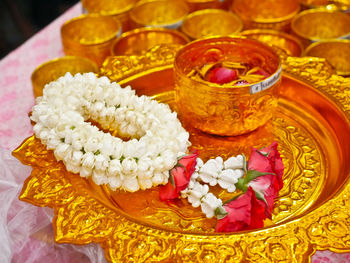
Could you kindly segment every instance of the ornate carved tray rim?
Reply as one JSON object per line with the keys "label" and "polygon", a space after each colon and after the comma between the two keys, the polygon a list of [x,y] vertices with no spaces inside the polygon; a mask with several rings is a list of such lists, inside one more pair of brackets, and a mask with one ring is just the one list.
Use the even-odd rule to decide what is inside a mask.
{"label": "ornate carved tray rim", "polygon": [[[146,260],[187,260],[199,260],[199,256],[191,255],[191,249],[204,255],[211,255],[211,249],[221,246],[226,252],[219,255],[222,260],[244,260],[247,255],[245,250],[262,248],[261,241],[265,250],[259,252],[267,262],[282,260],[282,253],[292,262],[309,261],[316,250],[329,250],[340,253],[350,252],[350,246],[345,239],[341,240],[339,233],[331,232],[326,238],[319,233],[319,240],[313,239],[305,227],[313,225],[312,231],[320,231],[320,220],[331,220],[332,216],[329,211],[335,212],[330,208],[338,207],[350,210],[350,205],[345,202],[350,199],[349,177],[342,187],[334,197],[316,208],[306,215],[300,215],[288,222],[266,227],[255,231],[248,231],[237,233],[213,233],[203,234],[187,232],[180,232],[161,227],[156,227],[132,218],[126,214],[118,213],[105,206],[97,200],[85,193],[77,193],[71,181],[57,181],[55,187],[60,187],[65,189],[71,194],[70,198],[59,196],[48,197],[55,189],[46,188],[43,193],[33,187],[35,183],[41,185],[38,167],[33,166],[33,173],[26,179],[20,195],[20,199],[38,206],[47,206],[55,209],[55,217],[53,222],[56,241],[62,243],[86,244],[92,242],[100,243],[105,250],[105,254],[108,260],[113,261],[141,259]],[[324,59],[312,58],[296,58],[290,57],[284,59],[284,73],[312,85],[332,100],[346,116],[348,124],[350,120],[350,104],[340,90],[350,86],[350,80],[332,74],[330,67]],[[118,69],[114,72],[107,72],[102,67],[101,74],[109,76],[113,75],[115,79],[121,79],[124,84],[133,73],[137,74],[157,68],[167,69],[171,64],[177,48],[164,47],[151,50],[143,56],[122,57],[110,58],[109,63],[122,63],[129,60],[129,65],[140,65],[132,69],[122,70]],[[70,218],[67,214],[75,212],[73,202],[76,206],[88,204],[94,208],[94,215],[88,214],[89,220],[101,227],[97,232],[81,223],[81,232],[74,232],[74,226],[69,222]],[[283,229],[293,230],[295,234],[286,241],[282,242],[277,234],[283,235]],[[151,250],[151,254],[136,246],[133,252],[129,250],[135,242]],[[17,158],[22,145],[12,153]],[[31,136],[24,143],[30,144],[35,139]],[[216,245],[215,241],[220,235],[221,243]],[[315,75],[315,70],[319,70],[319,74]],[[253,254],[249,260],[254,260]],[[303,218],[303,225],[299,222]],[[152,64],[156,60],[156,65]],[[102,220],[105,225],[101,225]]]}

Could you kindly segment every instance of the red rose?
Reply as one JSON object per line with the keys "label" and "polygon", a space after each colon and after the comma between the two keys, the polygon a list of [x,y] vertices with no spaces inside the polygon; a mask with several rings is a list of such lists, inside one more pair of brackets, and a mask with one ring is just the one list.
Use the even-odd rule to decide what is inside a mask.
{"label": "red rose", "polygon": [[194,152],[181,158],[178,163],[170,172],[174,180],[174,185],[170,181],[165,185],[160,188],[159,194],[160,200],[165,201],[165,200],[174,199],[178,198],[181,191],[185,189],[189,183],[191,176],[195,170],[196,162],[198,155],[198,151],[194,151]]}
{"label": "red rose", "polygon": [[206,77],[209,82],[220,84],[224,84],[238,79],[237,72],[236,70],[231,69],[223,67],[218,67],[209,71]]}
{"label": "red rose", "polygon": [[216,232],[232,232],[260,228],[264,226],[264,222],[263,221],[266,217],[265,212],[265,208],[260,200],[257,200],[255,193],[250,186],[247,191],[236,199],[224,205],[224,208],[228,214],[222,219],[218,220],[216,228]]}
{"label": "red rose", "polygon": [[273,208],[274,200],[278,195],[278,193],[283,186],[283,182],[282,178],[284,169],[283,163],[279,153],[277,149],[277,142],[274,142],[269,146],[260,150],[253,148],[247,167],[248,170],[255,170],[264,173],[272,173],[266,175],[260,176],[253,180],[249,184],[256,192],[264,196],[267,204],[262,201],[266,207],[266,214],[268,218],[271,218],[272,208]]}

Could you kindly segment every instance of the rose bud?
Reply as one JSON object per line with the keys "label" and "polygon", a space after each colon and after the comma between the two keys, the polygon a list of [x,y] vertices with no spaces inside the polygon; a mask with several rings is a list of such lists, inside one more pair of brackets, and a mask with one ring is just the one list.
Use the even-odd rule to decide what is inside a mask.
{"label": "rose bud", "polygon": [[217,67],[209,71],[206,77],[206,80],[213,83],[222,84],[228,83],[230,82],[238,79],[237,72],[236,70],[230,69],[223,67]]}

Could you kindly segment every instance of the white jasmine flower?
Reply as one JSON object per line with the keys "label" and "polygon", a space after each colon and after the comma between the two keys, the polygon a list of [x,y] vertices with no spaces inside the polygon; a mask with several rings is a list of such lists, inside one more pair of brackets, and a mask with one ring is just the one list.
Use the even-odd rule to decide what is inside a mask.
{"label": "white jasmine flower", "polygon": [[75,165],[69,162],[64,162],[65,165],[68,172],[69,171],[75,173],[80,173],[80,167],[79,165]]}
{"label": "white jasmine flower", "polygon": [[195,182],[189,187],[193,188],[189,190],[187,194],[188,196],[188,201],[193,205],[191,206],[197,207],[201,205],[201,199],[208,193],[209,189],[208,185],[203,185],[197,182]]}
{"label": "white jasmine flower", "polygon": [[163,174],[159,172],[155,172],[153,175],[152,180],[153,185],[155,186],[163,183],[164,179],[163,178]]}
{"label": "white jasmine flower", "polygon": [[73,165],[79,166],[81,164],[81,160],[83,156],[83,153],[80,151],[73,151],[72,155],[72,159],[71,160]]}
{"label": "white jasmine flower", "polygon": [[220,186],[224,189],[227,189],[228,192],[234,192],[236,189],[235,185],[238,181],[238,179],[244,175],[244,174],[243,170],[239,169],[235,170],[230,169],[226,169],[221,172],[219,177],[217,181]]}
{"label": "white jasmine flower", "polygon": [[122,181],[119,175],[118,174],[110,177],[108,177],[108,183],[112,190],[115,190],[121,187]]}
{"label": "white jasmine flower", "polygon": [[97,151],[99,149],[100,143],[100,142],[97,137],[93,137],[91,138],[85,143],[84,148],[86,152],[93,152],[93,153]]}
{"label": "white jasmine flower", "polygon": [[111,160],[109,164],[108,170],[108,174],[112,177],[114,177],[116,175],[120,174],[122,171],[122,166],[119,159],[113,159],[115,160]]}
{"label": "white jasmine flower", "polygon": [[54,154],[56,158],[58,161],[63,160],[66,155],[70,154],[71,150],[71,149],[70,145],[63,143],[61,143],[61,145],[60,143],[54,151]]}
{"label": "white jasmine flower", "polygon": [[140,188],[138,181],[136,177],[137,176],[125,176],[124,181],[122,183],[122,188],[126,190],[126,191],[133,192],[138,191]]}
{"label": "white jasmine flower", "polygon": [[215,215],[215,211],[217,207],[222,206],[222,200],[215,197],[212,193],[207,193],[201,201],[201,208],[203,212],[204,213],[205,213],[207,218],[211,218]]}
{"label": "white jasmine flower", "polygon": [[105,156],[101,154],[97,154],[96,156],[95,154],[95,169],[100,170],[101,170],[105,171],[109,164],[109,162],[108,162],[106,157]]}
{"label": "white jasmine flower", "polygon": [[224,163],[224,168],[227,169],[243,169],[243,155],[238,155],[235,157],[231,157],[227,159]]}
{"label": "white jasmine flower", "polygon": [[128,174],[129,174],[137,172],[137,167],[138,169],[136,162],[134,158],[128,157],[126,158],[122,161],[122,165],[123,173]]}
{"label": "white jasmine flower", "polygon": [[204,164],[203,160],[198,157],[196,160],[196,165],[195,170],[197,173]]}
{"label": "white jasmine flower", "polygon": [[217,184],[217,180],[221,171],[223,167],[222,163],[218,160],[214,159],[210,159],[200,168],[199,172],[199,176],[203,182],[208,183],[212,186],[216,185]]}
{"label": "white jasmine flower", "polygon": [[108,178],[109,177],[105,176],[105,172],[103,171],[94,169],[92,175],[92,180],[98,185],[104,184],[108,183]]}
{"label": "white jasmine flower", "polygon": [[95,162],[95,157],[93,153],[89,152],[88,152],[84,154],[82,158],[82,165],[87,168],[92,169],[94,168]]}
{"label": "white jasmine flower", "polygon": [[151,188],[153,185],[152,178],[142,178],[138,177],[138,182],[140,186],[141,189],[144,190]]}
{"label": "white jasmine flower", "polygon": [[82,166],[80,168],[80,176],[83,177],[89,177],[92,173],[92,169]]}

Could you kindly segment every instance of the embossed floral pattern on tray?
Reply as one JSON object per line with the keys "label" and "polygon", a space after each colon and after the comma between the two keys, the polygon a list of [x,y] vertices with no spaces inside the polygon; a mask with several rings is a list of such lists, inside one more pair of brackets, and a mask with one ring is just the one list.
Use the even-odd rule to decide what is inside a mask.
{"label": "embossed floral pattern on tray", "polygon": [[[288,183],[282,190],[274,212],[274,225],[255,231],[228,234],[200,233],[187,230],[183,231],[136,219],[120,209],[116,209],[103,188],[97,189],[92,195],[91,188],[92,182],[67,172],[61,162],[57,162],[52,154],[34,137],[28,138],[13,154],[24,163],[33,167],[32,175],[25,182],[20,199],[38,206],[52,207],[55,212],[54,225],[56,241],[83,244],[94,242],[100,243],[105,250],[106,258],[112,262],[140,262],[144,261],[177,262],[246,262],[302,262],[309,261],[312,254],[317,250],[329,249],[336,252],[350,252],[349,236],[350,232],[350,185],[346,184],[350,170],[343,169],[345,181],[331,199],[327,199],[309,212],[297,214],[294,219],[285,221],[284,211],[301,210],[307,199],[313,198],[311,193],[316,192],[323,179],[320,174],[327,173],[327,167],[322,167],[324,155],[314,139],[307,132],[290,124],[282,114],[275,117],[271,125],[284,128],[278,129],[274,136],[289,142],[282,146],[284,159],[296,158],[300,165],[293,165],[286,160],[287,175],[303,174],[296,179],[285,179]],[[308,58],[286,58],[284,62],[284,72],[297,77],[301,81],[311,84],[343,112],[345,125],[350,125],[350,80],[330,74],[329,66],[322,59]],[[157,61],[155,66],[166,67],[171,64],[173,55],[164,56],[164,51],[157,62],[158,49],[139,58],[132,58],[132,60],[142,61],[135,74],[142,72],[142,67],[148,70],[152,69],[152,62]],[[114,77],[114,69],[105,65],[103,71]],[[128,59],[124,57],[110,59],[115,64]],[[160,210],[158,216],[163,217],[168,212]],[[132,69],[127,66],[128,78],[132,75]],[[114,80],[122,79],[124,74],[119,72],[118,78]],[[303,171],[289,171],[302,167]],[[303,191],[306,189],[317,189],[310,191]],[[156,214],[144,215],[151,217]]]}

